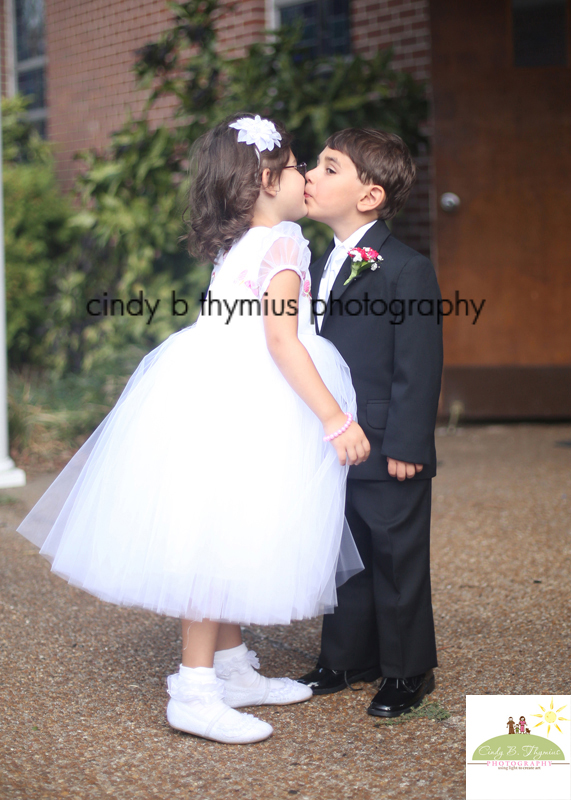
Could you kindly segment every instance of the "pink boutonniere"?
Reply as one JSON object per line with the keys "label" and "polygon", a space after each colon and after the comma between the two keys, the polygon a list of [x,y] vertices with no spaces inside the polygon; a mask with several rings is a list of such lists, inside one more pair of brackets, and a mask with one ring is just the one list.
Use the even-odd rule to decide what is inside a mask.
{"label": "pink boutonniere", "polygon": [[345,281],[343,285],[347,285],[350,281],[359,275],[366,269],[376,270],[379,266],[383,258],[379,253],[370,247],[360,248],[356,247],[349,250],[348,253],[352,260],[351,272],[349,278]]}

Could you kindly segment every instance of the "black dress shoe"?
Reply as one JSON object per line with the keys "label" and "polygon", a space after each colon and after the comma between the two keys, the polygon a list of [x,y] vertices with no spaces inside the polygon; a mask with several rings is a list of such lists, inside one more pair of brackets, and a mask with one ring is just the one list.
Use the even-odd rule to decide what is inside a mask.
{"label": "black dress shoe", "polygon": [[301,683],[311,687],[314,695],[320,695],[338,692],[347,688],[354,688],[350,685],[360,681],[371,682],[381,677],[381,671],[379,667],[373,667],[365,669],[339,670],[333,670],[319,665],[318,663],[315,669],[297,680]]}
{"label": "black dress shoe", "polygon": [[412,710],[420,705],[424,697],[435,689],[435,680],[432,668],[431,669],[421,675],[402,679],[384,678],[377,693],[373,699],[367,713],[371,715],[385,717],[395,717]]}

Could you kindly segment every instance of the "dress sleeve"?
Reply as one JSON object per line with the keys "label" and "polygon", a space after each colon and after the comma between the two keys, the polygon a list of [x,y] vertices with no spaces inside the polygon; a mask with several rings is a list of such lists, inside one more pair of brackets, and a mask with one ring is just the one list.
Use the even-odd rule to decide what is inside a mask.
{"label": "dress sleeve", "polygon": [[[306,279],[311,256],[307,242],[300,233],[284,231],[276,234],[276,238],[270,243],[262,258],[257,278],[259,292],[258,296],[262,297],[273,277],[279,272],[287,269],[295,271],[303,283]],[[299,226],[289,223],[293,227],[300,231]]]}

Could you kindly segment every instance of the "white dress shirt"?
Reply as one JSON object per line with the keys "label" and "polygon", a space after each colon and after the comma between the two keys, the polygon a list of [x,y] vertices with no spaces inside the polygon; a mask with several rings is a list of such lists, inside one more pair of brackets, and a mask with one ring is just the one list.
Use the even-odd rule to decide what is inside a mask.
{"label": "white dress shirt", "polygon": [[[366,232],[375,224],[375,220],[360,227],[342,242],[335,235],[334,238],[335,247],[331,253],[323,272],[319,286],[318,293],[318,299],[323,301],[324,304],[328,301],[331,290],[341,267],[348,256],[348,251],[357,245]],[[320,313],[317,317],[318,325],[320,330],[324,315]],[[325,305],[320,304],[319,307],[320,311],[325,309]]]}

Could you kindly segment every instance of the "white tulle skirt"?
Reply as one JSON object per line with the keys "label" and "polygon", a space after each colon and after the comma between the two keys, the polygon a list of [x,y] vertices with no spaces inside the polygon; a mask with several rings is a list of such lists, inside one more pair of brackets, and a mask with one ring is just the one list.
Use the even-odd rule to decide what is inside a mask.
{"label": "white tulle skirt", "polygon": [[[73,458],[18,528],[51,561],[53,572],[105,601],[141,607],[178,618],[264,624],[286,623],[332,610],[336,603],[336,586],[363,567],[343,517],[347,467],[340,466],[333,446],[323,442],[321,422],[284,380],[260,336],[242,337],[228,327],[196,324],[175,334],[143,359],[111,412]],[[332,344],[322,337],[300,335],[324,381],[343,409],[356,413],[355,396],[348,367]]]}

